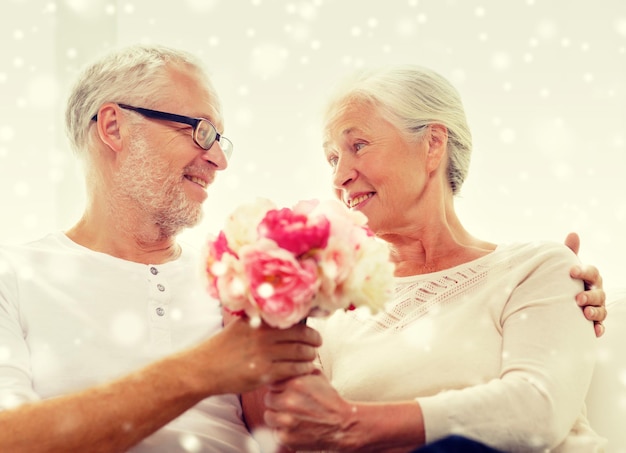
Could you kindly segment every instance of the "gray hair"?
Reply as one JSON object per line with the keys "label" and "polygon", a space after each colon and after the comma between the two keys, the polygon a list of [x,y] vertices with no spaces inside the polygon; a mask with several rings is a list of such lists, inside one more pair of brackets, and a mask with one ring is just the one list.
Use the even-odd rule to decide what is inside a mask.
{"label": "gray hair", "polygon": [[167,83],[166,67],[176,67],[194,71],[204,79],[218,110],[220,108],[217,94],[208,77],[201,61],[193,55],[187,52],[158,45],[134,45],[112,51],[88,66],[80,73],[70,93],[67,103],[65,115],[66,131],[72,147],[78,153],[84,153],[88,145],[88,134],[92,118],[103,104],[107,102],[123,103],[148,107],[151,100],[159,98],[159,93]]}
{"label": "gray hair", "polygon": [[358,73],[332,97],[326,113],[327,121],[350,101],[362,101],[369,102],[381,109],[382,113],[409,137],[419,138],[425,125],[435,123],[444,125],[448,131],[448,180],[454,195],[458,194],[468,172],[472,148],[472,140],[463,105],[458,91],[444,77],[429,69],[411,65],[382,68]]}

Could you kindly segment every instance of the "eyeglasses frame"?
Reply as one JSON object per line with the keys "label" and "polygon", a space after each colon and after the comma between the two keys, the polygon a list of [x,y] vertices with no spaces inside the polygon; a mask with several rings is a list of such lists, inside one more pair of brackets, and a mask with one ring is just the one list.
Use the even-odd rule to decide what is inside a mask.
{"label": "eyeglasses frame", "polygon": [[[232,154],[233,146],[232,141],[220,134],[214,124],[206,118],[198,118],[181,115],[140,107],[131,106],[127,104],[117,103],[118,107],[128,110],[134,111],[148,118],[170,121],[178,123],[185,124],[192,126],[192,139],[199,147],[205,150],[209,150],[217,140],[222,145],[221,140],[223,139],[229,143],[231,147],[221,147],[228,161]],[[211,142],[210,146],[206,148],[200,144],[196,138],[197,128],[202,121],[206,122],[215,130],[215,139]],[[97,121],[97,114],[92,117],[92,121]]]}

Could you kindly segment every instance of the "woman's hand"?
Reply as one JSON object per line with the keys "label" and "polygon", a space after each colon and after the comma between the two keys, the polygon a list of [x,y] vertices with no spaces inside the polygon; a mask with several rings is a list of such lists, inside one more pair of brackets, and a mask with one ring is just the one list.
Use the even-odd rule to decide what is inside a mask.
{"label": "woman's hand", "polygon": [[424,422],[420,405],[414,400],[391,402],[360,402],[356,403],[343,399],[322,373],[317,370],[311,374],[270,386],[270,390],[265,396],[265,422],[273,431],[279,443],[294,449],[317,450],[327,450],[364,453],[373,452],[393,453],[411,451],[425,443]]}
{"label": "woman's hand", "polygon": [[[604,326],[602,323],[608,314],[605,305],[606,295],[603,289],[603,281],[598,269],[592,265],[585,266],[575,266],[570,269],[570,277],[582,280],[585,286],[585,291],[580,293],[576,297],[577,304],[581,307],[586,318],[594,323],[595,332],[597,337],[603,336],[604,330]],[[570,233],[566,238],[565,243],[574,253],[578,254],[580,243],[580,239],[576,233]]]}
{"label": "woman's hand", "polygon": [[341,397],[319,370],[314,373],[296,378],[277,384],[271,385],[265,397],[266,410],[264,417],[266,423],[274,432],[279,443],[295,449],[327,449],[349,451],[356,447],[351,441],[350,429],[355,423],[356,407]]}

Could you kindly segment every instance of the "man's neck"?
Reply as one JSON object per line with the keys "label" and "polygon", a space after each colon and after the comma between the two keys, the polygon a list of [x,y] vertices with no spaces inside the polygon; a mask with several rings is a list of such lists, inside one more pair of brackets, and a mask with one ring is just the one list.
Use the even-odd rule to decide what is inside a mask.
{"label": "man's neck", "polygon": [[181,247],[176,241],[176,237],[172,235],[164,236],[157,226],[144,226],[144,228],[129,229],[92,221],[86,215],[75,225],[66,231],[66,235],[73,241],[89,249],[129,261],[146,264],[160,264],[177,259],[181,253]]}

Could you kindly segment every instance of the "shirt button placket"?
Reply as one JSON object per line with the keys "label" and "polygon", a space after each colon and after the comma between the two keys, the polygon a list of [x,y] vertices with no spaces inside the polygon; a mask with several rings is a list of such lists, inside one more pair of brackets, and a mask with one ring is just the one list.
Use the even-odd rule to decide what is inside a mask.
{"label": "shirt button placket", "polygon": [[168,311],[171,298],[168,289],[168,285],[164,277],[160,272],[157,266],[149,266],[149,294],[150,328],[151,330],[150,335],[152,347],[161,351],[167,351],[171,349],[171,329]]}

